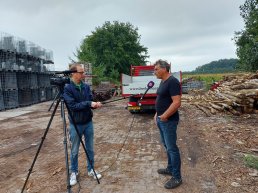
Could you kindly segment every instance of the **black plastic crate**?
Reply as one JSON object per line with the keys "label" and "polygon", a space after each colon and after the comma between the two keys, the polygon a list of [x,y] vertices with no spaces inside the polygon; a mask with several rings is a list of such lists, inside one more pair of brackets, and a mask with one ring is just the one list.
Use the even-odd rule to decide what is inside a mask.
{"label": "black plastic crate", "polygon": [[18,89],[25,89],[30,88],[30,86],[29,73],[27,72],[17,72],[17,83]]}
{"label": "black plastic crate", "polygon": [[32,98],[31,89],[19,89],[18,92],[18,96],[19,106],[27,106],[32,104],[33,102],[32,103]]}
{"label": "black plastic crate", "polygon": [[41,87],[45,87],[44,78],[44,74],[38,74],[37,78],[38,86]]}
{"label": "black plastic crate", "polygon": [[2,72],[0,70],[0,90],[3,90],[2,83]]}
{"label": "black plastic crate", "polygon": [[34,104],[39,103],[39,89],[35,88],[36,89],[31,89],[32,103]]}
{"label": "black plastic crate", "polygon": [[15,52],[11,51],[4,51],[1,58],[1,65],[2,69],[9,70],[18,70],[18,65],[16,63],[16,57]]}
{"label": "black plastic crate", "polygon": [[5,109],[4,102],[3,93],[1,89],[0,91],[0,111]]}
{"label": "black plastic crate", "polygon": [[4,71],[0,72],[0,73],[2,85],[2,89],[5,90],[11,89],[15,89],[19,88],[17,86],[17,79],[16,72],[7,71]]}
{"label": "black plastic crate", "polygon": [[48,74],[44,74],[40,73],[39,75],[38,73],[38,83],[39,87],[50,87],[50,77],[52,77],[52,75]]}
{"label": "black plastic crate", "polygon": [[28,63],[27,56],[26,54],[21,54],[17,53],[16,58],[16,62],[18,66],[18,69],[21,70],[25,71],[29,70],[27,68]]}
{"label": "black plastic crate", "polygon": [[46,89],[44,88],[39,88],[39,101],[41,102],[46,101]]}
{"label": "black plastic crate", "polygon": [[18,90],[5,90],[4,92],[3,90],[4,105],[5,109],[17,108],[19,106],[18,101]]}
{"label": "black plastic crate", "polygon": [[39,59],[36,58],[29,55],[27,58],[27,61],[26,70],[33,72],[39,72],[37,68],[37,67],[39,63]]}
{"label": "black plastic crate", "polygon": [[38,83],[37,74],[35,73],[30,73],[29,76],[30,88],[37,88],[38,87]]}
{"label": "black plastic crate", "polygon": [[5,62],[5,54],[3,50],[1,48],[0,51],[0,70],[2,70]]}
{"label": "black plastic crate", "polygon": [[58,87],[54,86],[52,86],[52,99],[56,99],[55,98],[57,95],[59,91]]}
{"label": "black plastic crate", "polygon": [[46,90],[46,100],[52,100],[52,88],[51,87],[47,87]]}

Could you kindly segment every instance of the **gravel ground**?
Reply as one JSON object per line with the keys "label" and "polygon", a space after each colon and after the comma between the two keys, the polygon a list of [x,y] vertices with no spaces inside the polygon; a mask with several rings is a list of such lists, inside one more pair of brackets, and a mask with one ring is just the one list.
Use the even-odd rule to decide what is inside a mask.
{"label": "gravel ground", "polygon": [[[246,167],[243,162],[243,156],[248,153],[255,154],[252,150],[258,147],[258,114],[244,115],[239,117],[223,114],[215,115],[208,117],[193,106],[184,103],[180,109],[181,121],[178,128],[178,143],[181,151],[183,184],[174,190],[166,190],[163,186],[169,177],[156,174],[157,169],[166,166],[166,155],[160,143],[158,131],[153,122],[153,114],[131,114],[124,108],[127,99],[104,105],[102,108],[94,111],[95,140],[95,169],[103,174],[100,184],[95,180],[86,176],[85,153],[80,147],[79,168],[79,183],[71,188],[72,192],[91,193],[106,193],[110,192],[129,193],[151,193],[164,192],[187,193],[251,193],[258,192],[258,183],[257,170]],[[63,126],[59,108],[48,131],[46,130],[51,114],[47,110],[52,102],[47,102],[36,105],[0,112],[0,193],[20,193],[30,168],[44,133],[47,135],[28,181],[25,193],[58,193],[67,192],[66,166],[65,161],[64,134]],[[71,146],[68,142],[68,152]]]}

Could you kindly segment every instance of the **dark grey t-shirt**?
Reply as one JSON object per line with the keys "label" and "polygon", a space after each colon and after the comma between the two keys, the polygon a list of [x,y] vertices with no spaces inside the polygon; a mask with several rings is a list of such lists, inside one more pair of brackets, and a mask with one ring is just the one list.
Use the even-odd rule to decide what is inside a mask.
{"label": "dark grey t-shirt", "polygon": [[[173,101],[172,100],[171,96],[181,95],[181,87],[179,82],[175,77],[171,76],[166,80],[161,82],[157,91],[157,95],[156,102],[155,106],[156,110],[158,116],[162,115],[169,107]],[[177,110],[174,114],[169,117],[169,120],[172,120],[178,122],[179,120],[179,114]]]}

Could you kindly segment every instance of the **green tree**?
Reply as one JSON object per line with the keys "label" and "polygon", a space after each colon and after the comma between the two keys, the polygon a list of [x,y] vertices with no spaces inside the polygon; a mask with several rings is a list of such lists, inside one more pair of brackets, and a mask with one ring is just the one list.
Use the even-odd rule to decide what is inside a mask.
{"label": "green tree", "polygon": [[140,36],[138,33],[138,28],[135,28],[132,24],[128,23],[121,23],[117,21],[112,22],[106,21],[102,27],[98,27],[93,31],[91,35],[86,36],[86,37],[82,42],[79,49],[77,51],[77,56],[79,61],[89,62],[93,64],[93,73],[97,73],[100,72],[100,74],[95,74],[99,77],[100,75],[106,77],[108,79],[118,80],[120,73],[124,73],[129,74],[130,70],[130,65],[145,65],[147,61],[146,60],[148,52],[146,47],[140,45]]}
{"label": "green tree", "polygon": [[239,57],[239,65],[238,67],[243,70],[250,71],[254,71],[258,70],[258,0],[246,0],[244,4],[240,6],[240,10],[241,12],[240,14],[244,20],[245,25],[245,29],[239,32],[235,32],[235,41],[237,48],[236,52],[238,57]]}
{"label": "green tree", "polygon": [[193,72],[194,73],[225,73],[232,72],[236,71],[236,66],[238,62],[238,60],[236,59],[221,59],[217,61],[213,61],[207,64],[205,64],[196,68]]}

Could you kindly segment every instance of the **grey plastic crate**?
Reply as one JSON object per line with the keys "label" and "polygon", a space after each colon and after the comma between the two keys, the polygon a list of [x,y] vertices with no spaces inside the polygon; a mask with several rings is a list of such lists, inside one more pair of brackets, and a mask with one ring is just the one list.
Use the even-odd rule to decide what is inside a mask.
{"label": "grey plastic crate", "polygon": [[3,49],[14,51],[15,49],[14,41],[14,37],[12,36],[6,36],[2,38],[2,45]]}
{"label": "grey plastic crate", "polygon": [[17,43],[17,52],[25,54],[28,52],[26,42],[25,40],[19,40]]}

